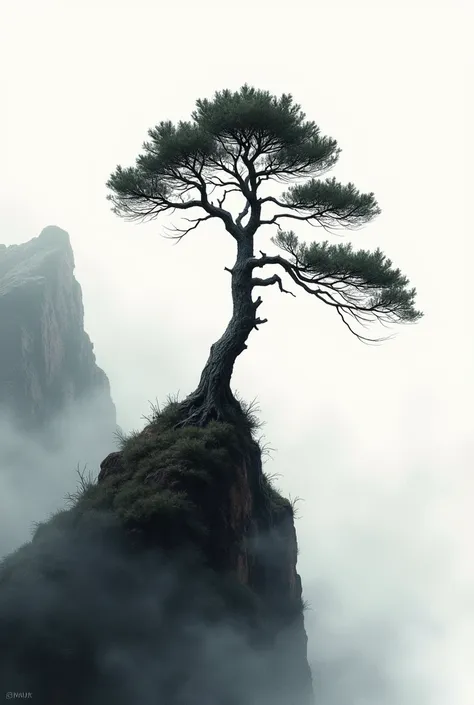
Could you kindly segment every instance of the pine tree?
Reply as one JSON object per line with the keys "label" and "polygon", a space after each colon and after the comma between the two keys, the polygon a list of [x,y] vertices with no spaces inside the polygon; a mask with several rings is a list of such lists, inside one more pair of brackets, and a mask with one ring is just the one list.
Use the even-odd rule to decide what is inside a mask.
{"label": "pine tree", "polygon": [[[165,213],[193,211],[197,217],[186,218],[187,227],[175,229],[179,240],[206,221],[218,219],[237,244],[237,258],[230,270],[233,311],[231,319],[221,338],[213,344],[197,388],[183,403],[188,423],[204,424],[213,419],[231,419],[240,408],[229,387],[235,359],[244,350],[251,331],[268,320],[256,315],[263,299],[253,296],[254,290],[277,284],[281,292],[295,294],[284,288],[280,273],[264,278],[257,275],[267,265],[277,266],[290,282],[335,310],[349,330],[362,341],[381,341],[365,337],[356,328],[376,321],[382,323],[415,322],[423,315],[413,307],[416,291],[402,274],[381,251],[353,250],[350,244],[331,244],[327,241],[303,244],[292,230],[282,230],[283,220],[312,224],[330,232],[338,228],[355,229],[373,220],[381,212],[372,193],[360,193],[352,183],[344,185],[331,178],[321,179],[337,162],[340,152],[336,141],[321,134],[318,125],[308,120],[291,95],[275,96],[245,85],[237,93],[226,90],[216,92],[213,99],[199,99],[189,122],[162,122],[152,128],[134,167],[117,167],[107,183],[114,212],[125,219],[145,221]],[[255,237],[262,226],[276,226],[277,232],[271,242],[286,254],[269,255],[261,251],[255,254]],[[261,193],[270,182],[290,184],[280,197]],[[224,203],[230,193],[238,193],[242,204],[234,213]]]}

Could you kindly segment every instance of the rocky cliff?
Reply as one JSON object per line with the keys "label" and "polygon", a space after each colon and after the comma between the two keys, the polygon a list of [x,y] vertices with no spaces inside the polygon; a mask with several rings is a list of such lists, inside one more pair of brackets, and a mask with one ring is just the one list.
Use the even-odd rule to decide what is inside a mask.
{"label": "rocky cliff", "polygon": [[74,276],[74,258],[68,234],[54,225],[44,229],[39,236],[23,244],[10,246],[0,245],[0,411],[4,411],[21,429],[33,432],[45,428],[57,415],[78,402],[94,398],[96,414],[104,428],[115,428],[115,409],[111,399],[108,378],[96,364],[92,343],[84,330],[84,316],[81,289]]}
{"label": "rocky cliff", "polygon": [[145,705],[307,705],[313,701],[311,675],[307,660],[301,584],[296,568],[297,545],[291,504],[276,491],[262,470],[260,445],[253,439],[251,418],[243,411],[240,425],[212,422],[204,427],[180,426],[182,415],[179,403],[171,403],[161,412],[157,410],[144,430],[122,439],[121,449],[104,459],[97,482],[84,482],[70,506],[37,529],[32,541],[7,558],[0,567],[0,678],[6,692],[31,692],[36,703],[82,705],[139,703]]}
{"label": "rocky cliff", "polygon": [[[68,505],[36,528],[33,539],[0,562],[0,685],[5,693],[34,700],[37,705],[131,705],[311,705],[313,699],[311,675],[307,660],[301,582],[297,572],[297,546],[292,505],[275,490],[262,468],[261,450],[254,438],[255,419],[237,402],[233,422],[213,421],[201,426],[187,424],[184,403],[171,402],[162,412],[156,408],[144,430],[120,438],[120,450],[110,453],[101,464],[97,479],[83,477]],[[0,250],[0,403],[27,433],[42,433],[71,405],[76,409],[75,424],[69,430],[69,440],[76,450],[91,396],[99,397],[100,414],[94,405],[96,423],[115,427],[115,414],[105,374],[96,366],[91,342],[83,329],[83,308],[80,288],[74,277],[74,260],[67,233],[51,226],[32,241]],[[84,436],[79,445],[93,443]],[[31,493],[31,481],[23,486]]]}

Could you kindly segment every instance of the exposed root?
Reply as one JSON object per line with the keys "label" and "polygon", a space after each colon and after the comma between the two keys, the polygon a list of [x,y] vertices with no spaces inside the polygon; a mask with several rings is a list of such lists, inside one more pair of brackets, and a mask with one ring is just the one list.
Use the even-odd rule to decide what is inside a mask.
{"label": "exposed root", "polygon": [[176,428],[181,428],[187,426],[192,426],[203,427],[214,421],[231,423],[235,423],[242,419],[243,415],[242,409],[239,403],[235,398],[229,389],[227,394],[223,395],[218,399],[213,395],[206,395],[197,391],[190,395],[181,403],[180,410],[181,420],[176,424]]}

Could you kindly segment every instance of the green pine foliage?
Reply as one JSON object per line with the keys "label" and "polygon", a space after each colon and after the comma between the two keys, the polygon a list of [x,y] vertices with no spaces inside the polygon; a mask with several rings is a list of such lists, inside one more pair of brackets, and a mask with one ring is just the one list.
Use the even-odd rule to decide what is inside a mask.
{"label": "green pine foliage", "polygon": [[[114,212],[127,220],[151,220],[165,212],[200,211],[196,218],[186,218],[187,226],[175,229],[180,239],[206,221],[217,218],[241,246],[241,251],[254,252],[254,238],[262,226],[277,226],[278,232],[272,241],[292,255],[291,260],[266,255],[246,261],[252,269],[264,267],[268,264],[280,266],[293,283],[335,309],[348,328],[362,341],[372,340],[357,333],[354,324],[364,326],[375,320],[383,324],[417,322],[423,314],[415,308],[416,291],[381,251],[352,250],[352,245],[330,245],[328,241],[300,245],[293,231],[285,232],[280,224],[285,219],[320,227],[328,231],[341,228],[356,229],[374,220],[381,212],[373,193],[361,193],[353,183],[343,184],[332,178],[320,178],[336,164],[341,150],[334,139],[323,135],[315,122],[307,120],[304,112],[288,93],[275,97],[269,92],[245,85],[238,91],[217,91],[212,99],[198,99],[190,120],[175,124],[164,120],[151,129],[134,166],[126,168],[118,166],[107,183]],[[225,199],[229,193],[237,193],[243,198],[243,208],[236,214],[225,208]],[[280,196],[262,195],[262,186],[270,182],[291,184]],[[277,284],[282,292],[286,292],[279,275],[267,278],[252,278],[252,288]],[[288,248],[298,252],[298,259]],[[258,325],[267,319],[258,319]]]}
{"label": "green pine foliage", "polygon": [[247,159],[253,163],[257,172],[264,172],[286,180],[289,175],[306,174],[329,169],[336,163],[340,151],[335,140],[321,135],[319,127],[313,122],[309,122],[298,104],[294,103],[291,95],[285,94],[278,98],[265,91],[260,90],[244,85],[241,90],[233,93],[229,90],[217,91],[213,100],[199,99],[192,117],[205,133],[212,136],[219,156],[232,168],[234,158],[244,149],[248,152]]}
{"label": "green pine foliage", "polygon": [[322,242],[300,243],[293,231],[286,232],[282,231],[271,240],[277,246],[289,254],[303,282],[317,286],[321,296],[327,296],[325,303],[351,311],[356,311],[360,321],[369,321],[371,316],[376,316],[379,321],[390,323],[399,320],[406,322],[416,322],[423,314],[415,308],[416,288],[408,288],[409,280],[392,263],[379,248],[372,252],[361,249],[354,252],[351,243],[333,245],[326,241]]}
{"label": "green pine foliage", "polygon": [[290,187],[283,196],[284,204],[299,212],[305,212],[311,214],[318,212],[319,223],[325,223],[329,228],[335,223],[349,227],[359,226],[370,221],[381,212],[377,204],[373,193],[361,194],[352,183],[343,186],[333,177],[323,181],[312,179],[303,184]]}

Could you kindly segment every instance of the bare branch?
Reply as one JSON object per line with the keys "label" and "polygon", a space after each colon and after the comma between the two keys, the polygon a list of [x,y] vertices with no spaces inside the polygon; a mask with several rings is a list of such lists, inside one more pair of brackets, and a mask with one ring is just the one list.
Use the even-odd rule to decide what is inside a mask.
{"label": "bare branch", "polygon": [[250,203],[248,200],[244,208],[239,214],[236,220],[236,224],[240,227],[243,219],[248,213],[250,208]]}
{"label": "bare branch", "polygon": [[270,277],[265,279],[259,278],[252,278],[251,282],[253,286],[269,286],[277,283],[281,292],[283,293],[287,293],[295,297],[294,293],[283,288],[282,280],[278,275],[274,274],[274,275]]}
{"label": "bare branch", "polygon": [[[343,310],[339,307],[337,311],[342,320],[344,324],[355,337],[361,342],[365,344],[375,344],[384,342],[394,336],[390,336],[383,338],[373,339],[362,336],[355,331],[345,319]],[[359,323],[361,322],[357,319],[356,319]]]}
{"label": "bare branch", "polygon": [[222,180],[218,175],[207,176],[207,182],[214,186],[220,187],[231,186],[235,187],[240,190],[239,185],[237,181],[226,181]]}
{"label": "bare branch", "polygon": [[226,210],[221,206],[217,206],[209,201],[206,180],[200,172],[195,172],[196,175],[199,181],[199,185],[198,189],[201,195],[201,200],[199,204],[207,213],[213,217],[217,217],[222,220],[227,231],[237,240],[239,239],[240,229],[236,229],[236,225],[230,212]]}
{"label": "bare branch", "polygon": [[279,207],[293,212],[276,214],[269,219],[260,221],[260,225],[269,225],[278,224],[278,221],[284,218],[305,222],[317,227],[323,227],[325,231],[330,232],[340,227],[349,228],[352,230],[356,230],[364,224],[352,223],[350,219],[357,211],[357,205],[350,212],[340,215],[330,207],[319,210],[313,210],[309,213],[303,214],[298,214],[293,211],[302,210],[309,210],[301,205],[285,203],[272,196],[268,196],[259,200],[260,205],[267,203],[273,203]]}
{"label": "bare branch", "polygon": [[226,198],[229,193],[238,191],[240,194],[240,189],[236,188],[232,188],[234,189],[229,189],[225,191],[223,196],[219,199],[217,199],[218,204],[221,209],[222,209],[224,203]]}
{"label": "bare branch", "polygon": [[210,219],[214,216],[209,215],[193,219],[183,218],[189,222],[194,224],[187,228],[182,229],[175,226],[173,226],[172,230],[181,234],[175,236],[165,236],[166,238],[171,239],[177,240],[179,243],[183,237],[193,230],[195,230],[201,223]]}

